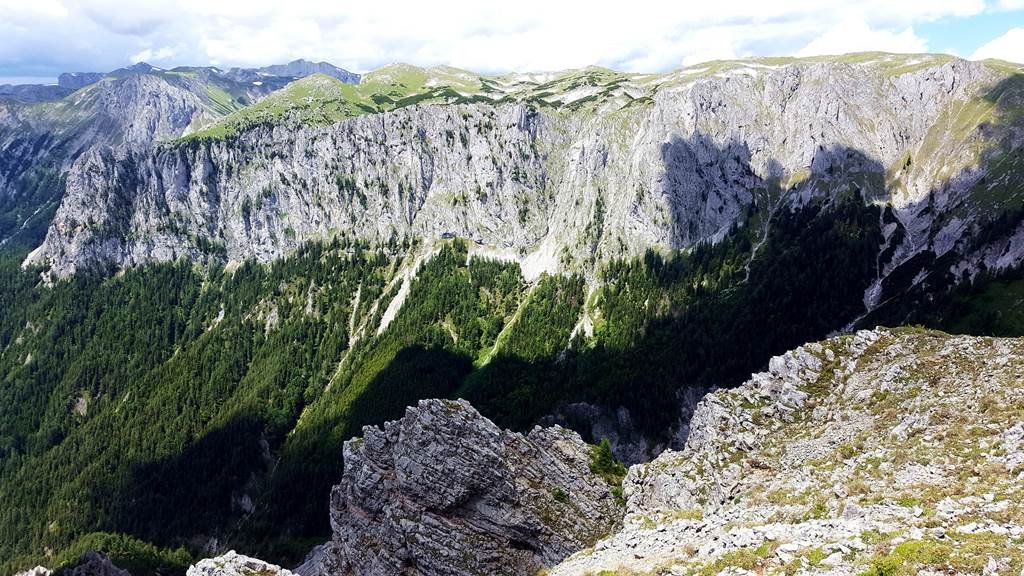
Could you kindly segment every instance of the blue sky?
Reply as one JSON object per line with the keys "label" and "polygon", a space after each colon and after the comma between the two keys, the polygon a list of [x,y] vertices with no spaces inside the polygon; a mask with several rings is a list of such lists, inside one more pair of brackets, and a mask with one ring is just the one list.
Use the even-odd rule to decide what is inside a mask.
{"label": "blue sky", "polygon": [[[916,33],[928,41],[929,48],[933,51],[951,53],[966,57],[985,44],[1005,34],[1010,29],[1024,27],[1024,8],[1013,11],[988,12],[969,17],[950,17],[928,22],[922,22],[914,27]],[[1024,54],[1020,54],[1015,61],[1024,61]]]}
{"label": "blue sky", "polygon": [[368,2],[297,0],[0,0],[0,82],[52,79],[61,71],[107,71],[141,60],[166,68],[182,65],[257,66],[300,58],[329,61],[358,73],[397,61],[426,66],[445,64],[485,73],[556,70],[596,64],[626,71],[659,72],[714,59],[762,56],[833,54],[869,50],[897,52],[951,52],[966,58],[998,58],[1024,62],[1024,0],[729,0],[709,2],[631,1],[522,0],[497,2],[453,0]]}

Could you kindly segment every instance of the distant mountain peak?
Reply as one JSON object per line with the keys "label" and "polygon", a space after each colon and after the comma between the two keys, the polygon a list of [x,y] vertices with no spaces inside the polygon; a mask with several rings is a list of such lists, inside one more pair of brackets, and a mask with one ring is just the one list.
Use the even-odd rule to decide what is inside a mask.
{"label": "distant mountain peak", "polygon": [[155,67],[145,62],[141,61],[119,70],[133,72],[144,72],[142,73],[153,71]]}
{"label": "distant mountain peak", "polygon": [[359,83],[360,75],[345,70],[327,62],[314,62],[303,59],[297,59],[285,64],[271,65],[256,69],[257,72],[279,76],[304,77],[317,73],[325,74],[347,83]]}

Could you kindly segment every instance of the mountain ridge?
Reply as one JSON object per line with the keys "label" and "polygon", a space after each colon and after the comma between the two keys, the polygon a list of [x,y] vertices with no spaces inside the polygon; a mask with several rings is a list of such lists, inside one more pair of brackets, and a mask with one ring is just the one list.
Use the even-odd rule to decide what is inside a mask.
{"label": "mountain ridge", "polygon": [[[292,158],[293,167],[264,167],[251,155],[229,159],[250,167],[263,187],[219,176],[213,186],[239,188],[224,206],[209,205],[211,212],[233,211],[267,193],[267,181],[282,180],[270,197],[299,209],[284,212],[304,216],[282,220],[267,214],[278,238],[255,239],[262,253],[279,256],[305,240],[328,236],[332,229],[351,231],[372,242],[398,236],[457,234],[543,262],[541,270],[588,270],[611,257],[640,254],[647,247],[680,248],[720,237],[756,200],[748,190],[762,188],[763,200],[789,205],[825,198],[850,184],[866,190],[870,201],[888,202],[902,238],[866,301],[869,309],[880,302],[884,276],[931,244],[940,257],[1002,207],[988,205],[983,190],[988,161],[1000,162],[1004,204],[1018,202],[1012,192],[1019,165],[1016,112],[1021,96],[1012,75],[988,65],[938,55],[928,58],[861,54],[823,59],[718,62],[653,77],[626,76],[590,69],[565,73],[542,84],[495,85],[487,77],[399,65],[367,74],[357,86],[339,84],[320,94],[297,86],[317,83],[314,76],[275,96],[285,106],[268,114],[244,108],[178,144],[192,147],[213,163],[245,137],[244,126],[251,125],[261,139],[286,137],[276,150],[260,142],[261,154],[295,154],[284,145],[301,134],[307,147],[326,137],[360,155],[359,142],[381,142],[386,133],[422,168],[406,170],[397,165],[374,168],[316,147],[301,152],[320,164]],[[59,276],[75,268],[73,251],[87,250],[88,237],[51,229],[49,243],[26,262],[41,264],[52,261]],[[808,99],[807,105],[759,109],[734,100],[745,90],[796,90],[793,97]],[[436,164],[443,154],[469,159],[475,146],[494,164],[490,170],[471,165],[475,184]],[[517,123],[531,147],[521,162],[489,141],[505,128]],[[373,209],[394,224],[360,230],[353,210],[364,210],[345,198],[351,194],[374,203]],[[746,131],[748,122],[801,124],[809,114],[811,128],[776,138]],[[452,128],[432,127],[428,140],[418,145],[410,127],[421,130],[461,108],[463,117],[454,119],[466,152],[460,151]],[[581,214],[564,213],[565,181],[578,181],[588,205]],[[602,167],[577,175],[570,154],[579,147]],[[169,257],[210,258],[167,236],[155,241],[177,245]],[[240,230],[208,241],[225,243],[229,260],[248,257],[232,247]],[[714,177],[692,159],[706,154],[726,169]],[[227,213],[214,235],[225,235],[240,222]],[[153,189],[171,205],[188,190]],[[647,140],[626,145],[621,139],[638,127]],[[957,272],[973,274],[979,261],[974,257]],[[332,180],[345,183],[338,200],[328,186]],[[824,82],[849,84],[844,94],[830,89]],[[294,191],[293,177],[316,189]],[[158,147],[154,159],[180,153]],[[929,216],[923,203],[942,199]],[[147,247],[131,257],[131,262],[145,260]],[[729,94],[730,101],[714,104],[715,94]],[[676,109],[684,111],[682,119],[665,121]],[[380,173],[373,184],[364,180],[372,170]],[[167,219],[167,214],[146,214],[146,220]],[[481,218],[498,218],[481,230]],[[1003,266],[990,257],[980,257],[988,265]],[[231,134],[232,143],[216,144]]]}
{"label": "mountain ridge", "polygon": [[87,548],[126,549],[155,567],[234,550],[290,567],[331,534],[325,502],[345,470],[344,442],[368,425],[383,425],[425,398],[465,399],[499,427],[525,432],[538,423],[558,423],[632,464],[685,447],[697,401],[713,388],[735,388],[787,349],[867,325],[916,323],[988,334],[1020,335],[1024,297],[1024,83],[1019,66],[937,57],[864,54],[833,58],[710,63],[661,75],[631,75],[594,67],[557,74],[481,76],[449,68],[385,67],[349,85],[318,73],[275,89],[206,69],[152,70],[103,79],[58,102],[0,105],[0,466],[0,553],[4,569],[51,563]]}

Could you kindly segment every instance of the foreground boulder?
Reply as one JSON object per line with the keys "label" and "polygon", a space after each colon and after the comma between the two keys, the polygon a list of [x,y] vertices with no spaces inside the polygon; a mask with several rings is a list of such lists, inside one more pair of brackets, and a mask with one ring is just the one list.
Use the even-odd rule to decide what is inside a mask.
{"label": "foreground boulder", "polygon": [[833,574],[837,575],[974,574],[1020,576],[1024,563],[1024,339],[962,337],[911,329],[879,329],[810,344],[771,360],[769,368],[736,389],[708,394],[695,411],[687,444],[681,452],[667,451],[650,463],[632,467],[624,484],[629,509],[622,531],[551,570],[554,576],[578,576],[608,572],[627,574]]}
{"label": "foreground boulder", "polygon": [[332,492],[330,512],[334,534],[332,542],[318,551],[303,567],[326,566],[328,573],[361,575],[420,574],[424,575],[533,574],[606,535],[620,518],[622,509],[607,483],[590,471],[591,449],[576,433],[559,427],[536,428],[526,436],[500,429],[464,401],[427,400],[407,409],[405,416],[380,428],[364,427],[364,437],[345,443],[345,475]]}

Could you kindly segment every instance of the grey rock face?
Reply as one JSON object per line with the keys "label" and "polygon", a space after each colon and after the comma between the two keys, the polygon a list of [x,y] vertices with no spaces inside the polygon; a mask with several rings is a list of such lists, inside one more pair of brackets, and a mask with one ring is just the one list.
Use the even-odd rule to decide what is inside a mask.
{"label": "grey rock face", "polygon": [[[69,173],[65,202],[43,247],[30,259],[34,262],[50,261],[56,274],[62,276],[98,262],[130,264],[179,258],[210,259],[210,246],[219,247],[228,259],[269,261],[295,249],[302,242],[340,232],[382,242],[394,236],[439,236],[447,231],[499,246],[531,245],[544,234],[544,223],[530,214],[528,202],[544,184],[540,153],[530,144],[542,120],[522,105],[500,107],[416,107],[378,116],[364,116],[328,128],[291,130],[285,126],[249,132],[247,144],[219,142],[161,148],[158,154],[98,152],[82,158]],[[479,124],[487,121],[513,128],[469,137],[465,148],[453,149],[444,144],[452,126]],[[465,197],[467,191],[481,190],[479,199],[453,209],[453,199]],[[345,189],[337,177],[355,179],[360,189]],[[189,237],[202,243],[184,240],[185,230],[205,230]],[[131,230],[147,230],[135,239]]]}
{"label": "grey rock face", "polygon": [[536,428],[526,436],[499,429],[463,401],[426,400],[408,409],[405,416],[380,428],[366,427],[363,438],[345,444],[345,469],[343,479],[332,491],[330,511],[334,534],[330,562],[344,567],[340,574],[367,575],[416,574],[428,575],[531,574],[604,536],[615,524],[622,510],[606,484],[589,471],[589,448],[575,433],[558,427]]}
{"label": "grey rock face", "polygon": [[[805,60],[783,65],[738,62],[718,70],[690,69],[654,77],[622,77],[594,87],[567,73],[559,87],[531,97],[535,85],[517,77],[494,80],[469,103],[416,105],[330,124],[260,125],[222,141],[161,146],[148,153],[103,156],[76,164],[70,171],[67,197],[43,244],[26,262],[47,265],[60,277],[99,263],[118,267],[171,259],[268,261],[289,253],[303,242],[343,234],[377,242],[393,238],[463,236],[520,261],[528,275],[571,269],[590,274],[603,259],[640,254],[649,247],[684,248],[723,236],[755,203],[770,213],[858,191],[868,202],[888,202],[893,214],[877,283],[864,297],[869,309],[882,297],[882,278],[918,253],[957,251],[954,269],[971,274],[983,263],[1013,264],[1024,249],[971,244],[978,225],[997,211],[979,190],[989,157],[1024,146],[1020,127],[1004,120],[985,122],[969,112],[991,100],[1007,73],[980,63],[937,57],[880,56],[876,61]],[[1012,183],[1024,179],[1016,172],[999,181],[1014,195]],[[996,109],[1018,106],[1005,89]],[[75,173],[109,173],[112,181]]]}
{"label": "grey rock face", "polygon": [[[134,72],[92,81],[73,94],[58,101],[32,105],[0,99],[0,211],[19,213],[20,224],[37,216],[37,212],[58,204],[64,192],[60,177],[71,171],[75,161],[88,150],[110,147],[123,153],[128,149],[147,149],[156,142],[176,138],[225,114],[224,102],[212,102],[209,80],[181,75],[167,75]],[[0,244],[7,242],[11,230],[0,230]],[[54,86],[64,97],[71,92],[71,88]],[[12,212],[12,204],[22,208]]]}
{"label": "grey rock face", "polygon": [[202,101],[195,91],[174,85],[157,76],[146,74],[132,74],[114,81],[98,84],[96,96],[99,110],[105,115],[119,123],[118,129],[124,142],[133,145],[145,144],[179,136],[205,108]]}

